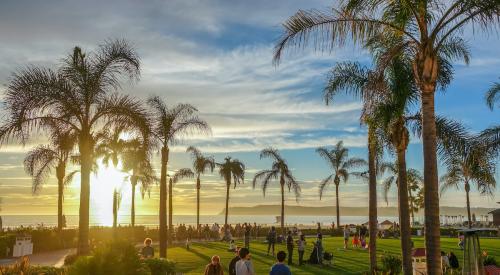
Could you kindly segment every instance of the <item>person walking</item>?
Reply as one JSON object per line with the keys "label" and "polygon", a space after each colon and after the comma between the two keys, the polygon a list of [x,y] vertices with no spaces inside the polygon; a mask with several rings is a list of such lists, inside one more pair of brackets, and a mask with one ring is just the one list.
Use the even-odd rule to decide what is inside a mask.
{"label": "person walking", "polygon": [[303,265],[303,257],[304,255],[306,242],[305,237],[302,233],[299,237],[299,240],[297,240],[298,253],[299,257],[299,265]]}
{"label": "person walking", "polygon": [[348,245],[349,238],[350,234],[348,225],[346,225],[345,224],[343,233],[344,241],[344,249],[347,249]]}
{"label": "person walking", "polygon": [[236,274],[237,275],[255,275],[255,271],[253,267],[253,265],[251,261],[251,256],[249,250],[246,248],[242,248],[239,250],[239,254],[240,260],[236,262],[235,268]]}
{"label": "person walking", "polygon": [[292,263],[293,252],[294,246],[294,242],[292,234],[292,231],[289,230],[287,236],[286,242],[286,246],[288,251],[288,265],[291,265]]}
{"label": "person walking", "polygon": [[274,264],[271,268],[269,275],[290,275],[292,274],[289,267],[284,263],[285,260],[287,255],[286,254],[284,251],[279,251],[277,254],[277,260],[278,262]]}
{"label": "person walking", "polygon": [[268,244],[267,255],[269,255],[269,252],[272,247],[272,253],[273,257],[275,255],[274,250],[275,252],[275,245],[277,237],[277,235],[276,230],[274,226],[272,226],[270,231],[268,233],[267,238]]}
{"label": "person walking", "polygon": [[205,268],[205,270],[204,275],[223,275],[223,268],[221,264],[220,263],[220,257],[216,255],[214,255],[213,257],[212,255],[211,261]]}

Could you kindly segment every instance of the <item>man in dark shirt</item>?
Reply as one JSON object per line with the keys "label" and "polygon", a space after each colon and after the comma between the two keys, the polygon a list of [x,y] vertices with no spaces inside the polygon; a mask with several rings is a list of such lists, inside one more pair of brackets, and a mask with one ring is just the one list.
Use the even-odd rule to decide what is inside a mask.
{"label": "man in dark shirt", "polygon": [[236,256],[230,261],[229,266],[229,275],[236,275],[236,263],[240,260],[239,253],[239,247],[236,247],[235,252]]}
{"label": "man in dark shirt", "polygon": [[250,237],[251,229],[251,225],[245,223],[245,226],[244,231],[245,229],[244,235],[244,239],[245,247],[249,249]]}
{"label": "man in dark shirt", "polygon": [[292,231],[288,231],[287,239],[286,240],[286,244],[288,252],[288,265],[291,265],[292,263],[293,250],[294,246],[294,241],[292,235]]}

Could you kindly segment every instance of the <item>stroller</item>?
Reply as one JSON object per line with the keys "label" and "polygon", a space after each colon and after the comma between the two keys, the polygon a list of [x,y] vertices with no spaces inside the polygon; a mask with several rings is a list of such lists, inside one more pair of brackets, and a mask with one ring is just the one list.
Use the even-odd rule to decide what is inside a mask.
{"label": "stroller", "polygon": [[323,255],[323,261],[324,259],[323,263],[327,265],[332,266],[333,264],[333,254],[328,252],[325,252]]}

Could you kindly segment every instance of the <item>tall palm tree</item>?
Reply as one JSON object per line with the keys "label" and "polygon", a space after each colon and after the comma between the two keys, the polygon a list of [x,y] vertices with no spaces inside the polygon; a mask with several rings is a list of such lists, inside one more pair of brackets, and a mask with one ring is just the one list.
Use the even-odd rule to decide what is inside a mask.
{"label": "tall palm tree", "polygon": [[[498,155],[500,152],[500,125],[494,125],[482,131],[478,138],[479,143],[485,144]],[[500,83],[496,82],[492,86],[486,93],[486,102],[489,108],[493,110],[496,102],[500,103]]]}
{"label": "tall palm tree", "polygon": [[210,128],[206,122],[198,117],[198,110],[190,104],[179,104],[173,107],[168,108],[161,98],[156,96],[149,99],[148,102],[152,109],[152,128],[151,132],[153,139],[161,148],[161,164],[160,187],[159,223],[160,257],[165,258],[167,251],[167,185],[167,168],[169,157],[170,145],[178,142],[180,138],[196,131],[200,133],[206,133],[210,132]]}
{"label": "tall palm tree", "polygon": [[172,237],[173,233],[173,184],[174,184],[180,181],[181,179],[186,178],[192,178],[196,175],[188,168],[184,168],[177,171],[176,171],[172,177],[170,177],[169,182],[168,193],[169,191],[168,200],[169,204],[168,209],[169,209],[168,220],[168,226],[169,230],[168,243],[171,244]]}
{"label": "tall palm tree", "polygon": [[231,184],[233,183],[233,188],[235,189],[237,185],[245,183],[244,182],[245,165],[237,159],[233,159],[227,155],[223,163],[216,163],[216,165],[219,169],[219,173],[220,177],[224,179],[226,184],[226,192],[225,215],[225,227],[227,227],[228,223],[229,201]]}
{"label": "tall palm tree", "polygon": [[317,49],[333,49],[339,45],[343,45],[346,41],[363,42],[372,37],[382,35],[399,36],[402,40],[387,51],[381,58],[386,61],[402,51],[411,53],[413,64],[413,74],[421,93],[423,124],[423,131],[425,195],[426,253],[428,272],[435,274],[442,274],[440,263],[439,206],[435,117],[434,99],[440,67],[452,65],[443,61],[441,51],[450,59],[463,59],[468,63],[468,56],[458,44],[465,44],[459,35],[469,24],[487,31],[493,30],[499,21],[500,7],[497,0],[431,1],[348,0],[340,2],[339,8],[333,8],[327,12],[323,12],[315,10],[307,11],[300,10],[283,24],[284,34],[275,47],[274,62],[279,62],[285,48],[290,46],[300,48],[312,38]]}
{"label": "tall palm tree", "polygon": [[469,194],[471,189],[470,184],[475,183],[480,194],[492,195],[496,186],[495,175],[495,165],[494,156],[488,152],[487,148],[483,146],[479,146],[474,143],[470,145],[464,145],[462,144],[446,152],[445,162],[447,167],[447,173],[441,177],[441,195],[443,195],[444,191],[450,188],[455,188],[459,189],[461,184],[463,184],[466,195],[466,201],[468,220],[468,227],[471,228],[472,222],[470,208],[470,199]]}
{"label": "tall palm tree", "polygon": [[145,111],[140,101],[126,95],[121,95],[110,92],[119,89],[121,76],[125,76],[132,80],[138,79],[140,73],[139,64],[139,59],[134,49],[124,40],[105,41],[96,52],[85,53],[80,47],[75,47],[72,53],[62,61],[58,70],[36,67],[29,67],[13,75],[12,80],[9,84],[4,100],[5,105],[8,115],[8,120],[0,129],[0,140],[4,143],[16,138],[23,143],[37,130],[44,130],[48,123],[56,123],[71,130],[76,134],[81,168],[81,180],[79,220],[78,254],[87,254],[89,250],[89,213],[90,191],[90,174],[95,156],[96,135],[99,129],[106,128],[115,125],[120,125],[129,129],[139,129],[146,134],[149,130]]}
{"label": "tall palm tree", "polygon": [[342,179],[346,184],[349,177],[350,171],[348,170],[361,166],[366,165],[366,161],[360,158],[349,158],[348,153],[349,150],[343,146],[343,141],[339,141],[330,151],[328,148],[322,147],[317,148],[316,151],[328,164],[332,170],[332,174],[331,174],[321,182],[319,190],[320,201],[322,197],[325,189],[327,185],[333,182],[335,184],[336,204],[337,227],[340,227],[340,218],[339,195],[339,186]]}
{"label": "tall palm tree", "polygon": [[131,185],[131,227],[135,226],[135,193],[137,185],[140,184],[140,188],[142,199],[149,190],[152,184],[157,180],[152,166],[150,160],[150,151],[148,143],[139,138],[134,138],[134,139],[126,141],[122,153],[122,171],[130,173],[128,177]]}
{"label": "tall palm tree", "polygon": [[253,181],[253,187],[255,188],[256,185],[260,180],[264,196],[272,180],[276,180],[279,178],[280,189],[281,195],[281,232],[284,236],[286,234],[284,226],[285,204],[285,187],[287,187],[289,192],[293,189],[297,201],[300,195],[301,189],[299,183],[292,174],[285,159],[280,155],[277,149],[272,148],[268,148],[261,151],[260,155],[260,159],[266,158],[270,158],[273,162],[270,170],[263,170],[255,174]]}
{"label": "tall palm tree", "polygon": [[499,82],[495,82],[486,93],[485,98],[487,106],[492,110],[493,110],[496,103],[499,102],[500,102],[500,84]]}
{"label": "tall palm tree", "polygon": [[57,216],[58,218],[58,230],[61,231],[63,227],[63,210],[64,190],[65,184],[71,181],[72,174],[66,175],[66,168],[71,160],[71,155],[75,146],[76,137],[71,130],[66,130],[53,126],[51,131],[50,140],[50,145],[41,145],[29,151],[24,161],[24,166],[27,173],[33,177],[33,186],[32,190],[34,194],[39,191],[42,185],[46,182],[47,178],[55,168],[58,190]]}
{"label": "tall palm tree", "polygon": [[115,228],[117,227],[118,219],[118,213],[120,206],[122,197],[120,192],[115,188],[113,192],[113,228]]}
{"label": "tall palm tree", "polygon": [[201,183],[200,179],[201,175],[208,171],[213,172],[215,165],[215,161],[212,156],[208,157],[204,156],[201,151],[191,145],[186,151],[191,154],[193,162],[193,170],[196,175],[196,181],[197,203],[197,224],[196,228],[198,233],[200,232],[200,224],[199,220],[200,214],[200,195]]}

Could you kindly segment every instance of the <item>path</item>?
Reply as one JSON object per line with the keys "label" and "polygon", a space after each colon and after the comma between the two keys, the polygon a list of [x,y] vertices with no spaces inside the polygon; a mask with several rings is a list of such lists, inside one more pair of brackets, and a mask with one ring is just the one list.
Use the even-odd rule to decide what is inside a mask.
{"label": "path", "polygon": [[[67,255],[76,253],[76,249],[72,248],[68,249],[57,250],[48,252],[39,253],[28,256],[30,260],[30,264],[35,265],[51,266],[60,267],[64,265],[64,259]],[[0,260],[0,265],[8,265],[16,262],[19,258],[13,258],[11,259],[4,259]]]}

